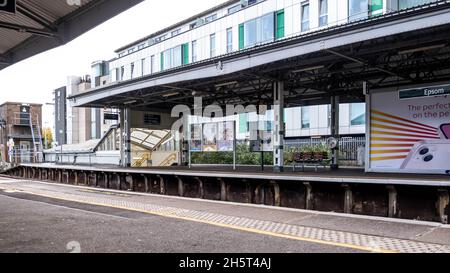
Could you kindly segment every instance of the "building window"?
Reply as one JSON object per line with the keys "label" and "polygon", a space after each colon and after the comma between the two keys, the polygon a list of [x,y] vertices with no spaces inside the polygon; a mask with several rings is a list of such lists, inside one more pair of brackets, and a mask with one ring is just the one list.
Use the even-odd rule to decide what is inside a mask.
{"label": "building window", "polygon": [[327,105],[327,128],[330,128],[331,126],[331,122],[332,118],[331,113],[332,115],[331,110],[331,105]]}
{"label": "building window", "polygon": [[301,128],[304,129],[309,129],[311,128],[310,119],[310,108],[308,107],[302,107],[301,110]]}
{"label": "building window", "polygon": [[284,10],[280,10],[282,11],[278,11],[276,15],[276,38],[279,39],[283,38],[285,34],[285,14]]}
{"label": "building window", "polygon": [[182,65],[182,47],[181,45],[176,47],[171,50],[172,58],[171,57],[172,62],[171,64],[171,68],[178,67]]}
{"label": "building window", "polygon": [[228,14],[231,14],[236,12],[240,10],[241,8],[241,4],[237,5],[236,5],[228,9]]}
{"label": "building window", "polygon": [[138,50],[140,50],[144,48],[145,46],[145,44],[141,44],[138,46]]}
{"label": "building window", "polygon": [[182,45],[182,64],[184,65],[189,64],[189,43],[186,43]]}
{"label": "building window", "polygon": [[[275,13],[270,13],[266,15],[249,21],[243,24],[243,43],[245,48],[255,46],[255,45],[271,41],[273,41],[275,36]],[[240,28],[240,37],[241,35],[241,26]]]}
{"label": "building window", "polygon": [[191,53],[192,57],[191,56],[192,60],[193,63],[197,61],[197,41],[192,41],[192,50],[191,48],[192,55]]}
{"label": "building window", "polygon": [[399,0],[399,9],[405,9],[414,7],[422,5],[429,3],[435,2],[438,0]]}
{"label": "building window", "polygon": [[244,114],[239,114],[239,133],[245,133],[249,132],[249,126],[248,117],[248,113],[242,113]]}
{"label": "building window", "polygon": [[216,38],[215,34],[211,34],[210,37],[210,57],[212,58],[216,56]]}
{"label": "building window", "polygon": [[212,14],[214,15],[209,16],[204,19],[204,22],[207,23],[211,22],[217,19],[217,14]]}
{"label": "building window", "polygon": [[301,30],[302,32],[307,31],[309,31],[310,27],[309,8],[309,2],[307,2],[303,4],[302,3],[301,12],[302,10],[301,14],[302,18],[301,19]]}
{"label": "building window", "polygon": [[174,68],[182,65],[182,45],[166,50],[162,53],[162,70]]}
{"label": "building window", "polygon": [[141,76],[144,76],[145,72],[144,74],[145,70],[145,59],[142,59],[141,62]]}
{"label": "building window", "polygon": [[366,112],[366,107],[365,103],[355,103],[350,105],[350,111],[351,125],[354,126],[365,125],[366,123],[366,116],[365,118]]}
{"label": "building window", "polygon": [[125,67],[123,65],[121,68],[120,76],[120,80],[123,80],[124,78],[125,71]]}
{"label": "building window", "polygon": [[133,79],[134,73],[135,64],[133,63],[131,63],[130,72],[130,78]]}
{"label": "building window", "polygon": [[319,5],[319,27],[322,27],[327,25],[328,23],[328,1],[326,0],[320,0]]}
{"label": "building window", "polygon": [[227,53],[231,53],[233,50],[233,37],[232,28],[228,28],[227,31]]}
{"label": "building window", "polygon": [[150,71],[151,69],[150,73],[152,74],[156,72],[155,69],[155,57],[153,54],[150,59]]}
{"label": "building window", "polygon": [[368,9],[369,5],[368,0],[349,0],[349,21],[354,21],[368,18]]}
{"label": "building window", "polygon": [[172,37],[177,35],[181,33],[181,29],[176,29],[178,30],[172,31],[171,35]]}

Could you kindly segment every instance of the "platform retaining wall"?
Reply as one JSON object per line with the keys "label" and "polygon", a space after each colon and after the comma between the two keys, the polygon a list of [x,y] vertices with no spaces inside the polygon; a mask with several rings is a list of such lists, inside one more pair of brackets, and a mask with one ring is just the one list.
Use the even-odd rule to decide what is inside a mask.
{"label": "platform retaining wall", "polygon": [[99,171],[57,168],[18,166],[3,173],[9,176],[25,179],[31,179],[49,182],[109,189],[204,199],[256,204],[322,211],[417,220],[439,222],[449,224],[449,187],[406,185],[394,185],[324,182],[302,182],[282,180],[264,180],[236,178],[199,177],[194,175],[142,174],[103,170]]}

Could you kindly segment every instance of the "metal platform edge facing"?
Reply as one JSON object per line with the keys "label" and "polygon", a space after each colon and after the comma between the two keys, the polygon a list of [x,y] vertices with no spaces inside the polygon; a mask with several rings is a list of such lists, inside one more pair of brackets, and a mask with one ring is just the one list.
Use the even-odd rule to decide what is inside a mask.
{"label": "metal platform edge facing", "polygon": [[28,164],[15,167],[3,173],[8,176],[36,180],[109,189],[213,200],[247,203],[312,210],[385,217],[449,223],[448,218],[450,212],[449,199],[450,180],[443,181],[414,179],[395,179],[386,181],[386,178],[359,178],[315,176],[309,177],[298,175],[260,174],[224,172],[212,172],[169,170],[119,169],[67,166],[53,166],[34,164]]}

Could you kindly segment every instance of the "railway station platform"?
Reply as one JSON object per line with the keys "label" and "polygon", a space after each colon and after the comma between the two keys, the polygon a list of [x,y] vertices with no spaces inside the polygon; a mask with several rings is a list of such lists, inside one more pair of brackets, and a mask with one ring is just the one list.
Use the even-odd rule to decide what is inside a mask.
{"label": "railway station platform", "polygon": [[[58,184],[20,179],[0,178],[0,202],[7,202],[21,200],[28,202],[57,205],[60,212],[66,208],[96,212],[101,216],[113,215],[120,222],[133,217],[136,224],[139,219],[139,225],[146,226],[151,224],[143,215],[151,215],[151,223],[158,223],[160,218],[164,219],[168,230],[173,225],[193,225],[192,229],[183,230],[185,241],[193,235],[193,230],[217,229],[215,237],[225,237],[233,230],[243,243],[255,239],[252,244],[237,245],[231,241],[225,241],[222,251],[246,252],[246,250],[257,252],[314,252],[318,251],[359,252],[403,253],[450,253],[450,226],[439,223],[372,217],[326,212],[318,212],[287,208],[279,208],[261,205],[193,199],[144,193],[126,192],[108,189],[94,189],[90,187]],[[143,239],[141,241],[158,245],[159,240],[163,241],[168,234],[162,231],[157,232],[148,239],[145,234],[133,234],[133,227],[126,232]],[[83,226],[69,234],[81,239],[80,243],[87,252],[94,243],[93,240],[82,240],[93,234],[82,234]],[[202,243],[196,242],[200,248],[207,248],[213,238],[203,238]],[[179,252],[190,252],[196,249],[178,248]],[[113,236],[104,240],[115,240]],[[111,232],[107,229],[101,229],[106,233]],[[178,240],[175,235],[171,240]],[[214,245],[215,252],[219,249]]]}
{"label": "railway station platform", "polygon": [[376,173],[366,173],[357,169],[342,169],[337,171],[301,172],[287,171],[283,173],[277,173],[270,171],[263,172],[256,167],[240,167],[235,171],[228,167],[213,166],[188,168],[184,167],[150,168],[122,168],[103,166],[77,166],[46,164],[24,164],[8,171],[6,175],[23,179],[32,179],[63,184],[87,186],[98,188],[193,198],[230,202],[248,203],[309,210],[417,220],[448,223],[450,177],[445,175],[431,175]]}

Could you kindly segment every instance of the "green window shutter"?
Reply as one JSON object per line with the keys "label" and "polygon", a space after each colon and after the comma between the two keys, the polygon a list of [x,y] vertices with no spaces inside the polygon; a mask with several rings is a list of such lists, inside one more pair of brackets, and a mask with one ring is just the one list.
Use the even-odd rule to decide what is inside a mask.
{"label": "green window shutter", "polygon": [[283,38],[285,34],[285,14],[284,10],[281,10],[277,12],[276,17],[276,38],[279,39]]}
{"label": "green window shutter", "polygon": [[245,35],[244,32],[244,24],[240,24],[239,27],[239,49],[243,49],[245,45],[244,40]]}
{"label": "green window shutter", "polygon": [[248,131],[248,123],[247,114],[245,113],[239,115],[239,132],[242,133],[247,133]]}
{"label": "green window shutter", "polygon": [[383,0],[372,0],[370,4],[370,12],[371,16],[377,16],[382,15],[383,11]]}
{"label": "green window shutter", "polygon": [[371,11],[375,11],[382,10],[383,8],[383,0],[372,0],[371,3],[370,9]]}
{"label": "green window shutter", "polygon": [[183,65],[189,64],[189,43],[187,43],[182,45],[182,55]]}
{"label": "green window shutter", "polygon": [[161,71],[165,70],[164,69],[164,54],[165,53],[161,52],[161,63],[160,68],[161,66]]}

